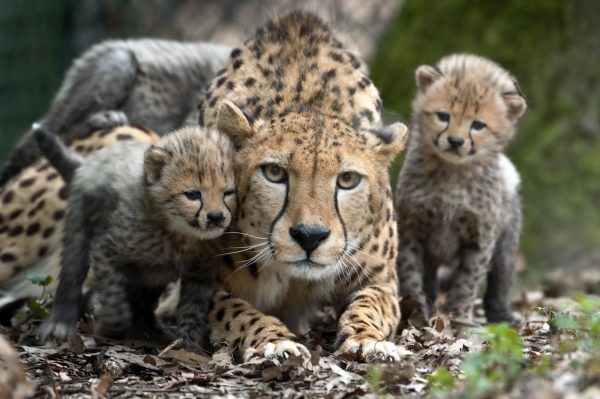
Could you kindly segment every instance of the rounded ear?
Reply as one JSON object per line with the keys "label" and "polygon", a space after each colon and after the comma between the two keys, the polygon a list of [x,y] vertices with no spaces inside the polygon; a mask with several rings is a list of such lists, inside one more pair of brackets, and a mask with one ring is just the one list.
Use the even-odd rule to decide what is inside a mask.
{"label": "rounded ear", "polygon": [[406,143],[408,136],[408,127],[399,121],[390,125],[375,129],[371,129],[367,143],[371,146],[377,154],[389,160],[393,159],[398,154],[406,147]]}
{"label": "rounded ear", "polygon": [[527,103],[525,98],[521,94],[517,93],[504,93],[503,97],[508,109],[508,118],[513,121],[516,121],[523,115],[527,108]]}
{"label": "rounded ear", "polygon": [[438,79],[443,76],[442,72],[436,67],[427,65],[423,65],[418,67],[415,73],[416,86],[419,92],[423,92],[433,83]]}
{"label": "rounded ear", "polygon": [[248,118],[239,107],[229,100],[224,99],[219,106],[217,117],[217,129],[221,132],[229,136],[238,148],[241,146],[242,142],[253,135],[254,130]]}
{"label": "rounded ear", "polygon": [[171,154],[166,150],[155,145],[151,145],[150,147],[145,150],[144,157],[144,176],[146,184],[153,184],[157,182],[160,178],[164,167],[171,157]]}

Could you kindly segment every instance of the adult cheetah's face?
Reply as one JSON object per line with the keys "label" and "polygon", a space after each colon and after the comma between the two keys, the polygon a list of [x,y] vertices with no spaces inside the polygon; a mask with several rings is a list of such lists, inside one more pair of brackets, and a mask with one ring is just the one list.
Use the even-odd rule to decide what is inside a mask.
{"label": "adult cheetah's face", "polygon": [[385,192],[388,185],[387,168],[394,155],[403,148],[406,129],[403,125],[395,125],[379,135],[369,132],[358,133],[335,119],[319,117],[305,117],[294,113],[268,123],[258,122],[251,127],[237,107],[227,101],[220,108],[219,129],[231,135],[241,148],[236,156],[236,175],[239,199],[238,226],[243,232],[252,236],[250,242],[258,248],[256,260],[260,267],[281,267],[282,271],[294,277],[313,280],[336,274],[341,275],[360,267],[353,262],[351,255],[356,252],[377,223],[386,200]]}
{"label": "adult cheetah's face", "polygon": [[450,61],[440,63],[440,69],[422,65],[417,71],[418,94],[413,103],[414,119],[418,127],[418,131],[425,144],[431,146],[440,157],[449,163],[462,163],[476,160],[503,151],[507,144],[514,134],[516,123],[525,110],[526,104],[514,80],[503,75],[499,67],[489,61],[483,62],[479,57],[462,56],[467,62]]}

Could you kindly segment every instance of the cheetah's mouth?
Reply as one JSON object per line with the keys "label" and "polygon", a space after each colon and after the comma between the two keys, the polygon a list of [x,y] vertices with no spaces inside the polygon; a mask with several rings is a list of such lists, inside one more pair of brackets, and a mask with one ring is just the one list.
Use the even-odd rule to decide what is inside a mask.
{"label": "cheetah's mouth", "polygon": [[321,268],[325,267],[325,265],[309,260],[311,259],[305,258],[307,259],[299,260],[301,261],[288,262],[290,265],[301,268],[317,268],[315,267]]}

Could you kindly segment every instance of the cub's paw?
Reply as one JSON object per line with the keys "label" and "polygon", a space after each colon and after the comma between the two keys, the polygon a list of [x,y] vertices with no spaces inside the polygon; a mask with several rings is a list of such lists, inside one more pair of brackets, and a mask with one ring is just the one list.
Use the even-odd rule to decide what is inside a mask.
{"label": "cub's paw", "polygon": [[90,116],[86,123],[86,129],[90,132],[103,129],[111,129],[120,126],[126,125],[128,121],[126,114],[120,111],[100,111]]}
{"label": "cub's paw", "polygon": [[262,357],[271,360],[283,361],[292,356],[306,358],[310,358],[310,353],[305,346],[296,342],[289,340],[280,340],[282,341],[269,342],[257,349],[253,348],[249,348],[244,352],[243,359],[244,361],[248,361],[253,358]]}
{"label": "cub's paw", "polygon": [[71,323],[60,322],[56,322],[52,320],[47,320],[40,326],[38,332],[37,336],[38,340],[42,343],[49,341],[53,341],[59,343],[65,342],[70,338],[77,335],[77,330],[75,325]]}
{"label": "cub's paw", "polygon": [[400,361],[401,357],[408,355],[410,352],[403,348],[389,341],[379,341],[371,339],[363,339],[359,340],[351,338],[347,338],[338,349],[335,354],[345,359],[352,360],[361,361],[369,363],[394,362]]}

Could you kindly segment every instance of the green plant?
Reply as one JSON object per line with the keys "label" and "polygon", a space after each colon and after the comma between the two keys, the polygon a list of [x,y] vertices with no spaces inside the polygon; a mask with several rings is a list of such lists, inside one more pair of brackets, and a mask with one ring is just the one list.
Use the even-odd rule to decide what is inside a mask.
{"label": "green plant", "polygon": [[42,287],[42,293],[39,299],[31,298],[27,303],[28,308],[36,318],[40,318],[44,319],[49,316],[49,312],[46,305],[47,305],[48,298],[47,287],[51,284],[53,280],[51,276],[43,276],[35,274],[28,274],[27,279],[38,286]]}
{"label": "green plant", "polygon": [[375,395],[379,398],[385,398],[388,396],[381,390],[381,383],[383,375],[383,371],[381,368],[374,366],[369,366],[367,369],[367,373],[366,380]]}
{"label": "green plant", "polygon": [[431,397],[438,398],[444,397],[458,390],[461,398],[475,398],[492,395],[506,390],[510,384],[519,374],[523,368],[524,362],[523,350],[524,346],[520,335],[506,324],[493,324],[483,327],[474,329],[473,332],[482,336],[483,340],[487,345],[482,351],[470,353],[465,358],[461,366],[461,373],[463,377],[459,382],[446,368],[441,367],[428,377],[431,391]]}

